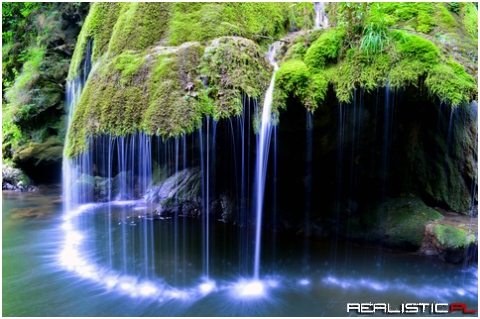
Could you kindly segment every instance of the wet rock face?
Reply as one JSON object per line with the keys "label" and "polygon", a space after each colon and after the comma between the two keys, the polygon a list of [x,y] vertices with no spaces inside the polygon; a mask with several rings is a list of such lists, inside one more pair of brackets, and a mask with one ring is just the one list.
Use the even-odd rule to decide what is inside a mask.
{"label": "wet rock face", "polygon": [[13,157],[13,161],[32,179],[35,184],[52,183],[59,183],[61,180],[61,168],[62,162],[63,142],[55,137],[51,137],[42,143],[31,142],[20,147],[17,153]]}
{"label": "wet rock face", "polygon": [[[145,199],[148,202],[156,203],[156,207],[152,214],[151,218],[179,215],[197,218],[201,216],[203,210],[205,212],[207,207],[203,207],[202,202],[202,196],[207,196],[202,191],[201,187],[202,183],[202,174],[198,166],[180,171],[172,175],[159,184],[152,187],[148,190]],[[238,217],[236,211],[234,201],[228,194],[222,194],[217,197],[212,194],[209,199],[204,201],[205,205],[208,205],[208,214],[214,216],[214,219],[225,222],[235,222]]]}
{"label": "wet rock face", "polygon": [[147,193],[146,200],[158,203],[158,205],[154,212],[155,215],[171,215],[180,213],[187,216],[198,217],[202,211],[201,190],[201,173],[199,168],[185,169],[172,175],[158,185],[152,187]]}

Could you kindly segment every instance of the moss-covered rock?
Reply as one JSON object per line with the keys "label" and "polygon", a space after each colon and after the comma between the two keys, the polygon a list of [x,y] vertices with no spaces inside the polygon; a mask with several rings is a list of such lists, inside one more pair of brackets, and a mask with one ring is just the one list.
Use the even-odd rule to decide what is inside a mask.
{"label": "moss-covered rock", "polygon": [[259,99],[262,97],[268,86],[270,80],[272,69],[267,60],[265,54],[255,42],[244,38],[236,37],[223,37],[214,40],[205,48],[205,52],[199,67],[199,71],[203,78],[207,79],[206,97],[203,101],[203,109],[212,114],[216,119],[239,115],[242,113],[242,94]]}
{"label": "moss-covered rock", "polygon": [[319,103],[325,99],[328,87],[328,82],[325,76],[320,73],[310,77],[310,72],[304,62],[300,60],[289,60],[283,64],[276,74],[275,82],[274,103],[272,112],[278,112],[277,108],[286,108],[286,101],[289,96],[292,96],[299,99],[306,107],[312,111],[316,109]]}
{"label": "moss-covered rock", "polygon": [[124,135],[141,131],[166,137],[175,136],[191,132],[200,125],[202,116],[209,115],[216,119],[242,114],[242,95],[261,99],[268,85],[271,69],[260,46],[250,39],[266,42],[263,37],[281,37],[289,30],[291,20],[295,18],[288,4],[246,3],[184,3],[94,3],[82,29],[69,73],[70,80],[79,74],[79,66],[85,57],[88,41],[93,40],[92,60],[95,64],[73,115],[73,124],[69,133],[66,155],[74,156],[86,150],[88,138],[99,134]]}
{"label": "moss-covered rock", "polygon": [[[448,10],[444,4],[424,3],[373,3],[368,5],[360,4],[331,4],[331,19],[338,25],[330,30],[322,31],[317,40],[311,42],[303,35],[296,36],[285,56],[283,61],[303,59],[310,72],[310,78],[320,74],[334,87],[337,98],[342,102],[351,102],[353,89],[363,88],[368,91],[387,85],[393,88],[403,88],[410,85],[417,86],[425,84],[431,95],[455,107],[475,99],[477,95],[475,66],[477,54],[472,46],[477,40],[465,34],[465,26],[458,22],[464,14],[458,15]],[[350,21],[345,19],[354,19],[356,15],[364,17],[359,21],[354,21],[355,26],[348,27]],[[476,8],[467,5],[469,14]],[[284,100],[287,93],[276,94]],[[307,101],[303,101],[306,107],[310,108]],[[437,36],[431,36],[436,32]]]}
{"label": "moss-covered rock", "polygon": [[477,219],[473,220],[469,217],[460,215],[447,211],[443,211],[445,218],[431,223],[426,227],[424,237],[421,248],[418,250],[418,254],[439,258],[445,261],[453,263],[458,263],[475,257],[478,249],[478,227]]}
{"label": "moss-covered rock", "polygon": [[46,142],[40,143],[31,142],[25,145],[18,151],[13,158],[13,161],[20,164],[23,162],[33,162],[35,166],[41,164],[46,165],[57,162],[61,162],[63,149],[63,142],[54,137],[50,137]]}
{"label": "moss-covered rock", "polygon": [[156,134],[166,138],[191,132],[200,126],[202,116],[210,115],[217,119],[241,114],[242,110],[241,100],[243,94],[260,99],[268,84],[270,76],[270,67],[260,47],[251,40],[237,37],[224,37],[211,41],[206,48],[198,42],[185,43],[178,47],[154,47],[144,51],[126,51],[112,58],[102,58],[92,72],[85,86],[81,99],[76,107],[68,137],[67,154],[72,157],[87,150],[88,138],[101,134],[108,134],[119,136],[144,131],[151,135]]}
{"label": "moss-covered rock", "polygon": [[[13,159],[19,167],[29,174],[32,172],[30,166],[58,161],[66,131],[64,103],[66,77],[71,56],[76,44],[76,37],[80,30],[80,26],[88,10],[88,3],[4,3],[4,10],[8,6],[10,10],[5,10],[4,22],[2,60],[3,89],[2,102],[2,158]],[[60,175],[59,171],[50,175]],[[52,140],[56,140],[55,145],[52,145]]]}
{"label": "moss-covered rock", "polygon": [[435,210],[425,205],[421,199],[409,197],[410,198],[391,198],[382,203],[377,204],[359,213],[349,223],[355,226],[350,229],[347,235],[358,240],[376,243],[381,243],[390,247],[416,250],[421,246],[426,225],[437,219],[441,219],[442,215]]}
{"label": "moss-covered rock", "polygon": [[311,70],[318,71],[324,68],[330,63],[336,63],[339,54],[346,36],[345,32],[341,28],[337,29],[332,29],[325,32],[309,47],[305,55],[305,62]]}
{"label": "moss-covered rock", "polygon": [[459,229],[449,225],[435,225],[434,229],[434,233],[437,239],[444,247],[456,249],[457,248],[463,248],[476,241],[475,235],[472,234],[462,229]]}

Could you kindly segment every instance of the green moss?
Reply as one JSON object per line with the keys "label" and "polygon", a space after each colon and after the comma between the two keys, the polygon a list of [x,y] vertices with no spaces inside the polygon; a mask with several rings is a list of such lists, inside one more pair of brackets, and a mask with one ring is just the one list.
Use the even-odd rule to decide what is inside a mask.
{"label": "green moss", "polygon": [[342,61],[334,68],[326,69],[327,78],[333,83],[337,97],[342,102],[350,102],[352,97],[352,93],[355,88],[360,87],[370,91],[379,86],[385,86],[388,72],[392,64],[392,57],[387,54],[382,54],[371,57],[359,51],[359,49],[355,50],[351,49],[347,54],[347,58]]}
{"label": "green moss", "polygon": [[309,90],[305,102],[306,107],[313,112],[321,101],[325,100],[329,84],[328,80],[323,74],[319,73],[312,76],[309,87]]}
{"label": "green moss", "polygon": [[275,88],[283,90],[286,94],[290,94],[301,99],[304,99],[307,93],[309,85],[310,79],[310,73],[307,67],[303,61],[297,60],[291,60],[286,62],[285,62],[277,72],[275,79]]}
{"label": "green moss", "polygon": [[242,94],[252,97],[259,98],[263,95],[267,88],[270,81],[271,73],[271,67],[267,61],[264,53],[254,42],[247,39],[236,37],[222,37],[211,42],[209,46],[205,49],[205,53],[201,60],[200,69],[201,76],[207,79],[208,83],[208,99],[204,99],[206,103],[213,101],[212,115],[217,119],[242,114]]}
{"label": "green moss", "polygon": [[284,61],[293,60],[303,60],[307,49],[306,45],[304,43],[304,38],[303,41],[299,42],[289,47],[287,53],[285,54]]}
{"label": "green moss", "polygon": [[42,143],[31,142],[27,144],[22,146],[18,151],[13,158],[13,161],[18,163],[23,162],[29,161],[33,161],[35,165],[37,165],[43,162],[51,163],[52,162],[58,162],[61,160],[63,151],[63,143],[54,137],[51,137]]}
{"label": "green moss", "polygon": [[110,39],[115,25],[121,13],[125,12],[128,8],[130,4],[128,3],[99,2],[92,4],[88,15],[85,20],[81,31],[78,37],[77,44],[71,61],[68,79],[73,79],[77,74],[79,66],[83,59],[86,53],[87,43],[90,39],[94,39],[92,57],[92,61],[98,60],[101,56],[107,52]]}
{"label": "green moss", "polygon": [[396,43],[400,60],[390,70],[388,78],[392,87],[403,87],[408,85],[412,85],[416,86],[420,77],[426,74],[440,63],[440,51],[433,43],[419,36],[408,34],[403,31],[395,31],[392,35]]}
{"label": "green moss", "polygon": [[118,136],[134,133],[139,130],[143,115],[148,105],[148,96],[146,83],[150,67],[145,54],[136,54],[132,52],[126,52],[106,62],[101,61],[100,66],[92,72],[85,86],[81,99],[76,107],[70,130],[67,137],[67,155],[72,156],[86,150],[88,137],[104,133],[108,133]]}
{"label": "green moss", "polygon": [[[92,71],[73,116],[73,123],[68,134],[67,155],[74,156],[86,150],[88,137],[103,134],[118,136],[144,131],[150,134],[157,134],[166,138],[191,132],[200,126],[202,116],[208,114],[218,118],[242,114],[242,93],[259,99],[266,89],[270,78],[269,65],[260,47],[250,40],[234,37],[213,40],[206,49],[200,43],[186,43],[176,48],[156,48],[139,52],[126,51],[112,58],[105,57],[99,60],[99,66]],[[208,82],[206,88],[200,79],[201,75]]]}
{"label": "green moss", "polygon": [[172,21],[170,28],[170,45],[178,45],[184,42],[193,41],[200,41],[202,42],[223,36],[239,36],[247,38],[252,38],[256,35],[260,35],[278,38],[282,36],[288,31],[286,27],[289,23],[290,4],[286,3],[175,3]]}
{"label": "green moss", "polygon": [[331,63],[335,63],[344,40],[345,34],[341,29],[332,29],[322,34],[310,47],[307,51],[304,59],[306,64],[311,70],[318,71],[324,68],[327,64]]}
{"label": "green moss", "polygon": [[437,7],[436,14],[438,21],[439,26],[444,30],[449,30],[447,31],[453,30],[453,28],[457,27],[457,23],[454,17],[452,16],[451,12],[447,9],[446,4],[442,3],[437,3]]}
{"label": "green moss", "polygon": [[464,67],[451,59],[448,63],[435,66],[429,73],[425,81],[431,94],[438,96],[441,101],[448,103],[454,107],[458,106],[462,103],[467,102],[475,98],[477,90],[477,86],[474,79],[466,73]]}
{"label": "green moss", "polygon": [[279,108],[286,108],[286,100],[288,96],[294,96],[303,102],[306,107],[313,111],[317,106],[320,101],[324,100],[328,86],[328,82],[323,74],[315,74],[314,76],[310,76],[310,72],[303,61],[295,60],[290,60],[283,64],[281,68],[277,71],[275,81],[274,99],[273,103],[272,112],[277,113]]}
{"label": "green moss", "polygon": [[411,34],[407,35],[407,33],[398,44],[399,52],[403,57],[407,59],[419,61],[426,64],[427,67],[430,67],[434,65],[439,63],[439,59],[440,53],[439,49],[431,42],[427,40],[420,36]]}
{"label": "green moss", "polygon": [[142,123],[142,128],[149,134],[158,134],[164,137],[176,136],[182,134],[191,132],[200,125],[201,115],[200,105],[197,98],[198,94],[197,91],[203,89],[203,84],[197,80],[197,72],[196,68],[203,53],[204,47],[196,43],[181,46],[176,52],[164,55],[160,57],[154,67],[152,75],[148,85],[151,98]]}
{"label": "green moss", "polygon": [[443,245],[448,248],[462,248],[467,246],[470,244],[475,243],[476,239],[474,234],[468,233],[464,230],[448,225],[435,225],[434,229],[434,233],[438,241]]}
{"label": "green moss", "polygon": [[387,2],[379,4],[384,12],[392,16],[397,22],[401,22],[405,28],[411,28],[423,33],[428,33],[433,30],[436,23],[432,15],[436,12],[436,7],[435,3],[423,2],[405,2],[401,3],[397,2]]}
{"label": "green moss", "polygon": [[168,28],[172,9],[172,3],[163,3],[153,2],[151,3],[130,3],[128,9],[120,15],[113,29],[108,48],[109,55],[113,56],[127,50],[139,50],[144,49],[158,42],[162,39]]}

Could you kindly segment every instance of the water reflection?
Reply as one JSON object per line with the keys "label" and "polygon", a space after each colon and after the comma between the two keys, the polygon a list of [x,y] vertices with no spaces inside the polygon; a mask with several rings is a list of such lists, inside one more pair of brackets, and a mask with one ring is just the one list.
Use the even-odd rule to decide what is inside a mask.
{"label": "water reflection", "polygon": [[[171,247],[174,234],[173,220],[147,220],[141,217],[145,211],[140,202],[86,205],[64,215],[56,205],[42,217],[16,219],[8,212],[14,208],[31,207],[35,202],[40,206],[54,197],[39,197],[34,200],[30,197],[12,199],[7,196],[3,200],[3,314],[13,316],[37,316],[50,315],[75,316],[110,315],[133,316],[213,316],[346,316],[346,302],[382,302],[397,306],[404,302],[466,302],[469,309],[478,307],[478,270],[477,266],[464,269],[435,260],[403,253],[393,253],[338,243],[338,249],[334,252],[330,243],[312,242],[307,251],[309,258],[308,270],[304,264],[304,242],[301,238],[277,236],[275,253],[271,251],[267,239],[262,249],[265,253],[261,261],[262,275],[258,281],[251,281],[251,277],[243,275],[239,264],[244,253],[239,253],[238,228],[213,221],[211,230],[212,256],[211,270],[209,279],[202,276],[201,226],[195,219],[179,219],[177,252]],[[332,267],[333,255],[337,256],[337,267]],[[130,226],[132,220],[136,226]]]}

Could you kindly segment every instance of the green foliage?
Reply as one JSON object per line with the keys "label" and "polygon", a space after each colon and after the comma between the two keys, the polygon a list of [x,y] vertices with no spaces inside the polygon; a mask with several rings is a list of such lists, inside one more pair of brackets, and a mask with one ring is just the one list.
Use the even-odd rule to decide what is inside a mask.
{"label": "green foliage", "polygon": [[305,63],[310,70],[318,71],[324,68],[327,64],[331,63],[335,63],[338,56],[345,37],[345,33],[340,29],[331,29],[322,34],[308,49],[305,55]]}
{"label": "green foliage", "polygon": [[25,147],[29,141],[42,144],[52,136],[62,143],[65,131],[63,119],[64,95],[65,80],[71,53],[75,45],[75,39],[79,29],[75,21],[80,21],[88,6],[84,4],[76,5],[68,3],[2,3],[3,14],[2,18],[3,22],[2,71],[3,97],[2,102],[2,147],[4,159],[8,158],[19,159],[19,154]]}
{"label": "green foliage", "polygon": [[443,245],[448,248],[462,248],[467,246],[470,244],[475,243],[476,239],[474,234],[468,233],[465,230],[448,225],[434,225],[434,233],[438,241]]}
{"label": "green foliage", "polygon": [[459,106],[461,103],[465,103],[475,98],[477,90],[477,85],[473,77],[466,73],[463,66],[452,60],[451,60],[445,64],[438,65],[430,71],[425,81],[431,94],[438,96],[441,101],[448,103],[453,107]]}
{"label": "green foliage", "polygon": [[461,7],[460,12],[459,14],[462,19],[462,21],[463,25],[469,34],[476,40],[478,39],[478,10],[476,6],[472,3],[466,2],[462,3],[461,2]]}
{"label": "green foliage", "polygon": [[12,114],[12,110],[7,104],[3,104],[2,107],[2,152],[3,158],[11,158],[13,154],[13,150],[17,148],[20,144],[26,142],[26,139],[23,135],[21,130],[17,124],[13,120],[14,115]]}
{"label": "green foliage", "polygon": [[352,48],[356,46],[361,36],[365,23],[368,18],[369,14],[369,8],[370,4],[365,2],[362,3],[344,2],[338,4],[337,13],[337,22],[338,26],[346,32],[346,39],[349,43],[349,47]]}
{"label": "green foliage", "polygon": [[375,55],[383,52],[390,44],[390,39],[387,35],[388,31],[388,27],[394,24],[392,19],[386,14],[382,12],[380,4],[376,3],[371,5],[368,18],[363,29],[363,35],[360,42],[360,50],[364,52],[369,56]]}
{"label": "green foliage", "polygon": [[390,42],[389,38],[386,36],[386,32],[385,28],[379,25],[373,24],[369,24],[364,28],[363,32],[363,36],[360,43],[360,49],[364,51],[368,55],[374,55],[383,52]]}
{"label": "green foliage", "polygon": [[294,12],[294,16],[298,17],[295,21],[299,28],[303,30],[313,28],[314,24],[315,16],[315,12],[313,2],[299,2],[291,5]]}
{"label": "green foliage", "polygon": [[40,78],[40,66],[43,60],[45,52],[45,47],[30,47],[22,71],[16,78],[14,84],[6,91],[5,96],[8,101],[16,122],[27,119],[33,114],[36,114],[35,109],[36,105],[32,103],[33,96],[32,95],[32,90],[34,86]]}
{"label": "green foliage", "polygon": [[460,10],[460,7],[458,2],[450,2],[449,5],[449,10],[453,12],[458,14]]}

